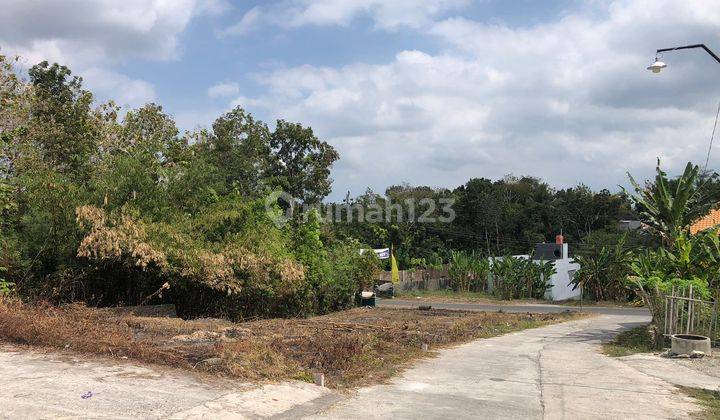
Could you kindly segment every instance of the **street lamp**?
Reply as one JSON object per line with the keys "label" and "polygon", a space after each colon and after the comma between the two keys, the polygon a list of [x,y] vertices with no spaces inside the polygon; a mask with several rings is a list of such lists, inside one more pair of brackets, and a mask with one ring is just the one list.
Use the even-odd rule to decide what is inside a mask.
{"label": "street lamp", "polygon": [[657,58],[656,58],[654,62],[654,63],[647,67],[647,71],[648,69],[654,73],[660,73],[661,70],[668,66]]}
{"label": "street lamp", "polygon": [[656,50],[656,57],[654,63],[646,68],[654,73],[658,73],[668,65],[658,59],[660,55],[661,57],[663,52],[686,49],[701,48],[703,49],[710,55],[720,64],[720,58],[716,54],[703,44],[693,44],[695,45],[690,45],[671,48],[665,48]]}
{"label": "street lamp", "polygon": [[[690,45],[671,48],[665,48],[656,50],[656,57],[654,63],[646,68],[654,73],[659,73],[664,68],[668,66],[658,59],[665,52],[686,49],[702,48],[720,64],[720,57],[703,44],[694,44]],[[710,137],[710,142],[706,159],[703,171],[703,173],[706,171],[709,160],[718,119],[720,116],[720,104],[719,104],[711,136]]]}

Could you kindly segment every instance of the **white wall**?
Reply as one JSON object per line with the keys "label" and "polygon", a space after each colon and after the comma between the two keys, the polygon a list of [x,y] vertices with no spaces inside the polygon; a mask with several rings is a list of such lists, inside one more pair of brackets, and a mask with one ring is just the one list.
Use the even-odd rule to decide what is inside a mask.
{"label": "white wall", "polygon": [[572,299],[580,299],[580,288],[573,290],[571,285],[569,285],[573,273],[580,268],[580,264],[573,262],[573,258],[564,258],[555,261],[556,274],[551,277],[550,281],[551,287],[546,291],[545,298],[554,301],[558,301]]}
{"label": "white wall", "polygon": [[[556,273],[550,278],[550,286],[544,296],[546,300],[559,301],[573,299],[580,299],[580,288],[573,290],[572,285],[569,284],[575,271],[579,269],[580,265],[574,262],[572,258],[561,258],[563,259],[553,260]],[[488,293],[492,293],[494,286],[494,279],[491,273],[488,273]],[[515,255],[514,258],[528,259],[529,255]],[[490,266],[492,267],[493,258],[489,258]]]}

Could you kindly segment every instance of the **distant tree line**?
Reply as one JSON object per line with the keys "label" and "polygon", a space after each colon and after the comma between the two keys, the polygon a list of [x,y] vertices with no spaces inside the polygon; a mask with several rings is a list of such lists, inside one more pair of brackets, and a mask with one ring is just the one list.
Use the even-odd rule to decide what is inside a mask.
{"label": "distant tree line", "polygon": [[[595,255],[604,247],[612,247],[622,240],[625,248],[636,248],[641,246],[658,247],[661,240],[658,235],[645,229],[627,231],[620,226],[620,220],[634,220],[650,223],[642,213],[642,204],[635,204],[624,190],[614,193],[604,189],[595,191],[583,184],[563,189],[556,189],[540,179],[528,176],[518,177],[509,175],[497,181],[481,178],[474,178],[453,190],[423,186],[400,185],[388,187],[383,195],[370,190],[355,198],[347,198],[344,202],[327,204],[332,207],[360,206],[385,208],[402,207],[403,219],[398,218],[396,210],[382,215],[380,222],[369,223],[343,217],[332,225],[335,236],[352,237],[378,248],[394,245],[401,268],[438,265],[450,261],[453,250],[469,251],[486,256],[499,256],[530,253],[538,242],[554,242],[556,235],[562,234],[570,247],[571,255]],[[720,202],[720,178],[717,173],[707,173],[696,180],[698,207],[689,218],[695,218]],[[448,223],[439,219],[444,215],[442,205],[426,203],[437,203],[443,200],[453,199],[454,220]],[[435,222],[422,222],[423,215],[435,218]],[[672,189],[677,185],[677,177],[668,180]],[[414,211],[408,211],[408,199],[415,206]],[[654,184],[650,181],[645,187],[653,190]]]}
{"label": "distant tree line", "polygon": [[18,75],[9,59],[0,58],[0,293],[59,302],[81,300],[96,306],[174,302],[184,316],[210,315],[236,318],[250,316],[293,316],[327,312],[352,306],[355,294],[373,280],[379,264],[373,253],[359,254],[363,245],[353,240],[336,241],[324,236],[317,220],[276,225],[271,216],[283,209],[265,198],[273,191],[284,190],[306,203],[320,202],[331,190],[330,168],[339,156],[332,146],[316,137],[311,128],[279,119],[273,130],[239,107],[217,118],[211,128],[181,134],[172,118],[158,105],[150,103],[138,109],[124,111],[112,102],[98,103],[66,66],[44,62],[30,68],[26,79]]}
{"label": "distant tree line", "polygon": [[[624,192],[594,191],[584,185],[558,190],[537,178],[508,176],[496,181],[476,177],[454,190],[405,185],[390,186],[382,195],[371,191],[337,203],[323,202],[332,189],[331,167],[340,157],[334,148],[301,124],[278,120],[272,129],[239,106],[217,118],[209,128],[182,133],[161,106],[150,103],[138,109],[123,110],[112,102],[99,103],[66,66],[44,62],[32,67],[23,78],[14,70],[12,61],[0,55],[0,293],[55,302],[82,301],[99,306],[174,302],[185,316],[302,316],[352,307],[357,292],[370,287],[382,265],[372,252],[360,253],[360,249],[393,247],[402,268],[438,266],[472,253],[473,258],[529,253],[536,242],[551,241],[562,232],[576,254],[594,258],[619,243],[625,248],[662,246],[664,238],[656,233],[619,231],[618,220],[640,218],[653,227],[646,201],[634,200]],[[718,176],[714,174],[691,178],[698,191],[686,221],[720,199]],[[542,290],[527,275],[513,280],[525,289],[507,290],[507,296],[537,296]],[[308,208],[279,224],[289,207],[275,196],[281,190]],[[481,277],[464,269],[457,274],[464,288]],[[323,223],[326,212],[341,214],[342,221]],[[360,220],[353,211],[353,206],[373,215]],[[654,192],[659,184],[650,182],[644,188]],[[678,180],[668,179],[669,189],[676,188]]]}

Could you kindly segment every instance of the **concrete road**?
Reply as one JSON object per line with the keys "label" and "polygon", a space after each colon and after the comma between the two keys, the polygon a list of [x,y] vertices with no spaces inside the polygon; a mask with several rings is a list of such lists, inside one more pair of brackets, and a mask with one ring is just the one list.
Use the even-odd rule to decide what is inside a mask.
{"label": "concrete road", "polygon": [[[377,306],[381,307],[400,308],[416,308],[420,305],[430,305],[434,308],[445,309],[475,311],[496,311],[501,310],[507,312],[559,313],[566,311],[580,311],[580,307],[567,305],[545,304],[510,304],[474,303],[453,303],[449,302],[445,303],[406,299],[377,299]],[[643,308],[610,307],[586,306],[581,311],[589,313],[611,315],[626,315],[631,316],[644,315],[648,315],[649,311]]]}
{"label": "concrete road", "polygon": [[154,419],[158,418],[181,419],[251,419],[277,416],[285,413],[297,417],[315,411],[314,404],[327,404],[338,399],[338,395],[325,388],[302,382],[290,382],[278,384],[245,384],[234,381],[189,374],[188,372],[152,366],[141,366],[131,362],[80,356],[56,352],[44,353],[14,346],[0,345],[0,419],[110,418],[115,419]]}
{"label": "concrete road", "polygon": [[699,408],[692,400],[679,393],[667,381],[672,374],[660,375],[646,363],[635,365],[599,354],[597,344],[620,330],[648,322],[648,315],[604,315],[473,342],[439,351],[436,357],[419,361],[390,383],[361,389],[351,394],[341,393],[299,382],[254,385],[192,375],[186,372],[98,358],[87,358],[61,353],[43,353],[13,346],[0,346],[0,419],[73,418],[169,418],[173,419],[218,418],[395,418],[406,419],[515,418],[548,419],[623,418],[684,418]]}
{"label": "concrete road", "polygon": [[390,383],[361,389],[356,394],[311,417],[334,419],[361,418],[438,419],[630,419],[687,418],[689,413],[700,409],[692,400],[680,393],[668,382],[646,374],[617,359],[610,358],[598,353],[598,343],[610,337],[620,330],[647,323],[649,316],[637,315],[604,315],[473,342],[454,348],[440,351],[437,357],[419,362]]}

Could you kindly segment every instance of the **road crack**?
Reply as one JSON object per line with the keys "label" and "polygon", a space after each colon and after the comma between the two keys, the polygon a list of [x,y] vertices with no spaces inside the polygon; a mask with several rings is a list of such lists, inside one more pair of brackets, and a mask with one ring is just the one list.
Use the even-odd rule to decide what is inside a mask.
{"label": "road crack", "polygon": [[536,374],[537,376],[536,383],[539,393],[539,399],[541,411],[541,418],[545,419],[546,413],[546,408],[544,390],[544,370],[542,365],[542,361],[543,353],[546,349],[546,347],[551,343],[545,343],[538,351],[536,356],[533,360],[535,364],[536,368]]}

